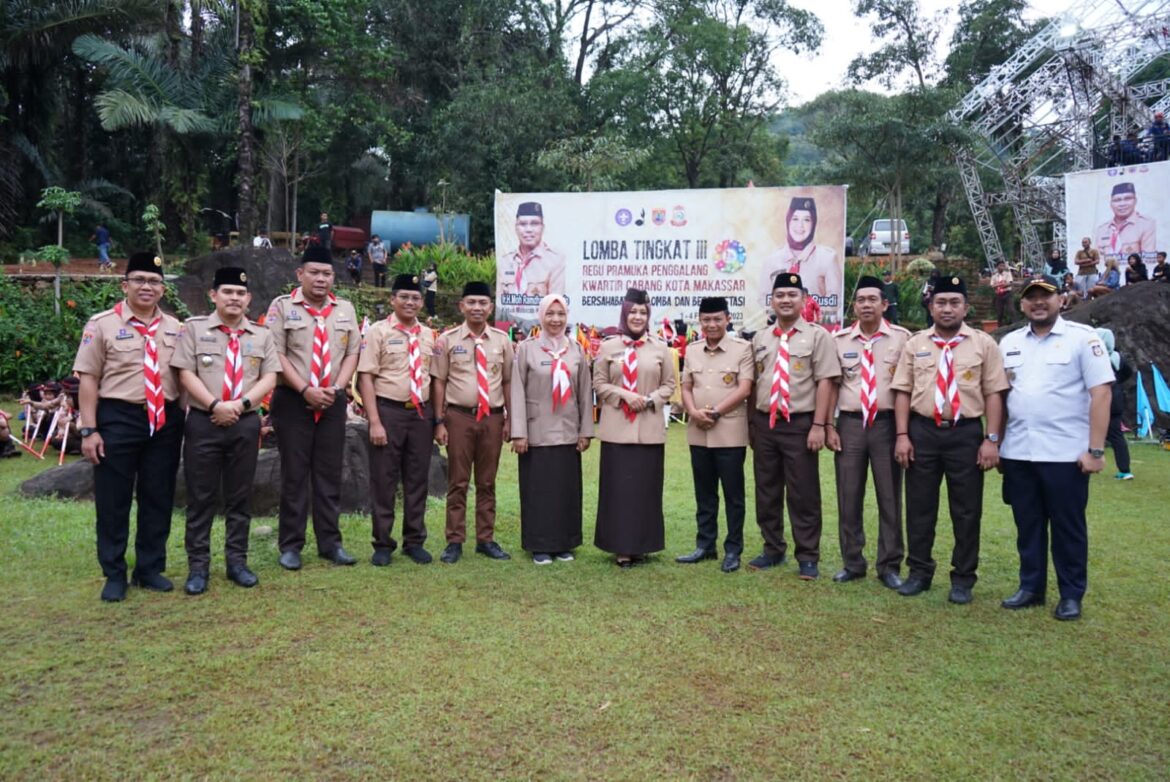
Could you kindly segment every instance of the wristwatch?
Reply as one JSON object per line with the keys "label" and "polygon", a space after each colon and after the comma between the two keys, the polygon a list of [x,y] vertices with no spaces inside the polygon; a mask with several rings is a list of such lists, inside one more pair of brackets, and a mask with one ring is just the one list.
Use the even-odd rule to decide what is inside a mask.
{"label": "wristwatch", "polygon": [[95,427],[83,427],[79,429],[80,436],[84,439],[98,432],[98,429]]}
{"label": "wristwatch", "polygon": [[999,433],[991,432],[986,435],[987,440],[994,444],[999,444],[1001,439]]}
{"label": "wristwatch", "polygon": [[1089,455],[1094,458],[1103,458],[1105,451],[1103,448],[1094,448],[1090,447],[1088,450]]}
{"label": "wristwatch", "polygon": [[244,411],[248,411],[252,408],[252,404],[251,399],[245,396],[242,400],[242,406]]}
{"label": "wristwatch", "polygon": [[653,397],[648,395],[644,397],[644,399],[646,404],[648,408],[652,410],[655,409],[655,403]]}
{"label": "wristwatch", "polygon": [[723,415],[719,412],[714,410],[710,410],[709,415],[713,421],[718,421]]}

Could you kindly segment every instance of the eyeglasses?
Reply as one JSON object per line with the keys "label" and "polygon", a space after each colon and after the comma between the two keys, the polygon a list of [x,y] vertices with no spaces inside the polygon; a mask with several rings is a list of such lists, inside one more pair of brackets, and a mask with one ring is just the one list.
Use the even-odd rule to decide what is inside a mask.
{"label": "eyeglasses", "polygon": [[160,288],[164,286],[164,281],[165,280],[141,277],[129,277],[125,280],[131,284],[138,287],[150,286],[153,287]]}

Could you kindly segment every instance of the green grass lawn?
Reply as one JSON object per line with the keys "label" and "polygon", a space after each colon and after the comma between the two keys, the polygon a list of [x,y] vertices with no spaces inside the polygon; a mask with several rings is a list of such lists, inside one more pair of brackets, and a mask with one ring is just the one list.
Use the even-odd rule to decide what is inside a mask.
{"label": "green grass lawn", "polygon": [[[831,457],[821,459],[825,522],[820,581],[800,582],[793,567],[722,575],[716,562],[679,566],[671,558],[694,547],[694,505],[684,430],[675,425],[667,448],[667,550],[643,567],[622,571],[587,544],[572,563],[536,568],[520,552],[515,457],[506,454],[500,473],[498,539],[516,558],[500,564],[469,552],[459,564],[421,567],[398,557],[389,569],[369,566],[369,519],[348,515],[342,530],[359,566],[339,569],[312,557],[297,574],[279,569],[274,535],[253,535],[250,562],[262,581],[254,590],[240,590],[223,578],[222,523],[217,521],[211,591],[200,599],[183,596],[182,513],[175,514],[168,571],[179,589],[166,596],[132,589],[125,604],[101,604],[91,505],[19,499],[15,487],[41,466],[28,457],[0,462],[0,595],[0,777],[8,779],[170,778],[659,779],[895,778],[900,779],[1165,779],[1170,773],[1170,623],[1166,575],[1170,535],[1170,454],[1150,446],[1134,446],[1134,483],[1099,476],[1092,482],[1090,589],[1079,624],[1053,621],[1054,578],[1048,608],[1008,613],[997,604],[1017,586],[1014,529],[995,474],[987,480],[981,568],[973,605],[946,603],[949,523],[940,526],[936,588],[918,598],[901,598],[871,579],[840,586],[828,579],[839,566]],[[428,514],[431,552],[442,550],[443,505],[431,499]],[[758,553],[749,468],[748,556]],[[586,453],[586,486],[597,478],[597,447]],[[591,540],[594,490],[586,489],[586,541]]]}

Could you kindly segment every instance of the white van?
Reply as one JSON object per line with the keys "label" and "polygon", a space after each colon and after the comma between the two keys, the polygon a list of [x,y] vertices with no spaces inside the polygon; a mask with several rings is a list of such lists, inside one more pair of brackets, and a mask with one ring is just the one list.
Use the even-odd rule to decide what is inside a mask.
{"label": "white van", "polygon": [[867,255],[887,255],[891,253],[897,240],[896,234],[901,233],[900,246],[898,250],[899,254],[908,254],[910,250],[910,237],[905,220],[896,221],[901,231],[893,231],[895,221],[888,219],[878,219],[873,222],[867,241]]}

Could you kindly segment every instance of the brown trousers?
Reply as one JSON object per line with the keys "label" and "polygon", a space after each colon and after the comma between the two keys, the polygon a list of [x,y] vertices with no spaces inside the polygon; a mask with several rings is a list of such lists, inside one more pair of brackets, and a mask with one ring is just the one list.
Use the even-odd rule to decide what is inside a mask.
{"label": "brown trousers", "polygon": [[841,449],[835,456],[840,549],[844,568],[853,573],[864,574],[868,566],[863,552],[866,542],[863,520],[863,508],[867,479],[867,466],[872,473],[878,508],[877,574],[899,573],[904,549],[901,510],[902,470],[893,457],[895,426],[892,415],[879,416],[868,429],[862,426],[862,420],[859,414],[842,413],[837,426],[841,441]]}
{"label": "brown trousers", "polygon": [[372,514],[373,548],[395,550],[398,545],[391,535],[395,516],[396,496],[400,480],[403,488],[403,545],[407,548],[424,545],[427,536],[425,516],[434,427],[432,407],[428,402],[421,418],[416,409],[405,409],[402,404],[378,397],[377,403],[378,414],[387,435],[387,445],[369,447],[369,487]]}
{"label": "brown trousers", "polygon": [[495,517],[495,483],[503,437],[504,417],[502,413],[494,413],[477,422],[474,415],[448,408],[446,419],[448,434],[448,485],[445,534],[448,543],[463,543],[466,539],[466,519],[467,493],[473,469],[474,473],[476,504],[475,511],[476,541],[484,544],[493,540]]}
{"label": "brown trousers", "polygon": [[281,459],[281,494],[279,512],[278,546],[281,552],[291,551],[300,552],[305,543],[306,524],[311,504],[313,525],[318,553],[330,555],[343,543],[339,527],[340,503],[346,419],[346,397],[340,393],[331,407],[324,411],[319,421],[314,422],[313,413],[295,391],[285,386],[278,386],[272,395],[271,414]]}
{"label": "brown trousers", "polygon": [[784,533],[784,510],[786,500],[798,562],[819,562],[819,546],[822,528],[822,504],[820,492],[818,454],[808,450],[806,440],[812,424],[812,413],[793,414],[788,422],[778,416],[775,428],[769,429],[768,414],[753,410],[751,424],[757,521],[764,539],[764,552],[773,557],[785,556],[787,548]]}

